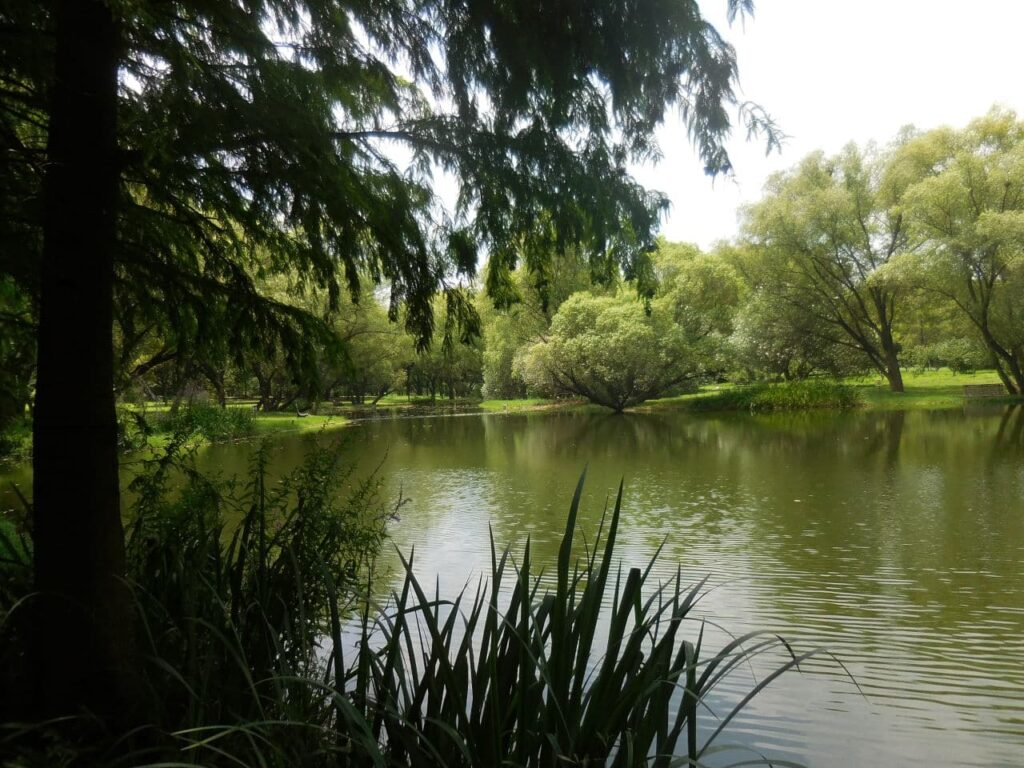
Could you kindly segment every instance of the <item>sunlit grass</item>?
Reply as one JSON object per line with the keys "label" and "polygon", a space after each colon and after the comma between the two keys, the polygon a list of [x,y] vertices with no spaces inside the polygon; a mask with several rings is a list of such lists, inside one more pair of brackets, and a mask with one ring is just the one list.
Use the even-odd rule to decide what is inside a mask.
{"label": "sunlit grass", "polygon": [[846,410],[859,406],[861,401],[853,388],[839,382],[827,379],[809,379],[802,381],[779,383],[761,383],[742,386],[718,387],[693,394],[659,401],[652,401],[646,405],[652,409],[672,408],[696,411],[739,411],[759,413],[819,409]]}
{"label": "sunlit grass", "polygon": [[[868,407],[883,410],[936,409],[960,408],[969,402],[964,393],[963,386],[971,385],[999,384],[1000,380],[995,371],[989,370],[972,373],[955,373],[945,368],[932,371],[903,370],[905,389],[903,393],[892,392],[882,376],[870,376],[847,379],[847,383],[856,388]],[[982,402],[999,403],[1002,398],[983,398],[972,402]]]}

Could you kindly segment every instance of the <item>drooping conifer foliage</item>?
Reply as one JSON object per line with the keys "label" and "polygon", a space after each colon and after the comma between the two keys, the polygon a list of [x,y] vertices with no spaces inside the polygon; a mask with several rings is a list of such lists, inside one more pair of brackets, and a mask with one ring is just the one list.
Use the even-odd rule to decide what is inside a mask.
{"label": "drooping conifer foliage", "polygon": [[[156,328],[175,344],[154,351],[163,358],[231,354],[273,343],[297,366],[309,365],[310,343],[324,327],[315,317],[257,294],[253,280],[285,270],[337,300],[343,290],[359,293],[361,278],[388,284],[392,310],[425,340],[432,335],[432,294],[448,289],[447,313],[472,332],[476,317],[458,279],[473,273],[481,251],[490,253],[487,285],[498,302],[514,299],[508,274],[521,252],[542,285],[549,253],[577,245],[598,274],[615,262],[647,292],[651,291],[648,253],[665,199],[640,187],[627,173],[628,162],[658,155],[653,132],[670,111],[681,110],[709,174],[730,168],[723,143],[735,115],[773,140],[770,123],[760,111],[736,103],[734,52],[691,0],[626,3],[603,1],[573,4],[533,2],[263,0],[184,2],[132,0],[51,0],[0,4],[0,133],[5,159],[0,175],[5,249],[0,267],[32,306],[18,322],[38,323],[34,511],[37,587],[54,600],[40,600],[38,656],[45,711],[87,704],[112,710],[131,697],[131,642],[119,582],[124,563],[115,446],[113,333],[122,351]],[[459,196],[453,211],[442,206],[435,182],[443,171],[455,180]],[[730,17],[751,11],[750,0],[728,0]]]}

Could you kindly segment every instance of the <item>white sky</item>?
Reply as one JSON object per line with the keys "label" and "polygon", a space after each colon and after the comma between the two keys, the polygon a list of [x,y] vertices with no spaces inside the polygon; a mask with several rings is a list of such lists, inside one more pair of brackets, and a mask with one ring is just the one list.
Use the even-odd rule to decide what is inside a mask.
{"label": "white sky", "polygon": [[739,204],[756,200],[769,173],[795,165],[804,155],[819,148],[831,154],[850,141],[889,141],[904,124],[928,129],[945,124],[960,127],[998,103],[1024,114],[1024,0],[795,0],[757,0],[755,17],[729,30],[724,21],[725,0],[702,0],[702,8],[737,49],[742,96],[765,107],[789,138],[781,153],[765,158],[763,145],[745,143],[742,130],[729,145],[736,178],[706,178],[680,123],[663,127],[660,140],[664,158],[657,166],[633,169],[643,186],[669,194],[673,208],[661,231],[669,240],[695,242],[704,247],[737,234],[736,211]]}

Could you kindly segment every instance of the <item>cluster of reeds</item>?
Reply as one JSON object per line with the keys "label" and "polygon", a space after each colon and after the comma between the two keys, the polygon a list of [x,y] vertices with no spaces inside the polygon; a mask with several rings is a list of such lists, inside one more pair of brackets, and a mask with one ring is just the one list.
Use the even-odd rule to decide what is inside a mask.
{"label": "cluster of reeds", "polygon": [[[60,727],[21,724],[0,739],[24,765],[37,764],[40,727],[58,735],[46,741],[49,764],[261,766],[670,766],[703,764],[733,717],[771,680],[804,659],[775,635],[745,635],[709,653],[701,624],[692,622],[693,641],[682,637],[703,585],[684,588],[678,572],[668,584],[653,584],[654,556],[644,569],[618,567],[615,555],[622,499],[621,489],[595,541],[579,560],[572,557],[583,478],[573,496],[551,588],[532,560],[529,542],[516,563],[509,549],[492,548],[490,577],[449,599],[424,587],[407,558],[401,587],[381,606],[369,599],[366,563],[380,544],[388,510],[380,503],[378,481],[353,482],[341,469],[338,451],[315,450],[301,469],[283,482],[270,482],[266,449],[255,456],[249,482],[241,486],[211,480],[168,458],[157,462],[133,484],[138,499],[127,551],[138,609],[145,721],[137,731],[94,744],[60,744]],[[740,664],[774,647],[786,654],[779,666],[701,732],[698,715],[719,683]],[[4,620],[18,607],[8,602]]]}
{"label": "cluster of reeds", "polygon": [[[377,615],[365,614],[353,669],[345,666],[342,635],[333,636],[333,666],[355,674],[344,681],[347,705],[369,726],[367,765],[454,766],[657,766],[700,765],[734,716],[764,685],[803,660],[775,635],[749,634],[710,654],[703,644],[703,625],[689,624],[697,630],[694,642],[683,639],[681,630],[702,590],[703,582],[684,590],[679,574],[668,584],[651,585],[651,574],[657,555],[642,569],[616,567],[614,557],[622,500],[621,486],[606,526],[583,558],[572,562],[571,554],[584,478],[579,479],[557,559],[554,591],[545,590],[532,562],[529,542],[518,565],[513,565],[509,550],[493,551],[490,578],[471,595],[465,591],[449,602],[425,590],[408,559],[402,587],[386,610]],[[784,649],[787,660],[758,683],[705,734],[698,733],[698,713],[719,682],[739,665],[770,648]]]}

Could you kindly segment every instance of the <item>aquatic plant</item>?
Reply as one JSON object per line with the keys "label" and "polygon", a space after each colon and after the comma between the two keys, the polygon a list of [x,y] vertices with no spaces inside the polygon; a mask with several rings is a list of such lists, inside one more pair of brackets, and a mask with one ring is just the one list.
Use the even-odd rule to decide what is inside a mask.
{"label": "aquatic plant", "polygon": [[703,411],[722,411],[729,410],[759,412],[768,412],[825,409],[843,410],[858,407],[863,403],[855,388],[834,380],[821,378],[778,383],[762,383],[725,389],[693,399],[686,404],[689,409]]}
{"label": "aquatic plant", "polygon": [[[690,622],[695,638],[682,637],[704,586],[684,587],[679,572],[667,583],[652,583],[657,554],[642,568],[622,568],[615,557],[622,501],[622,486],[592,545],[573,560],[583,477],[572,500],[550,590],[527,542],[519,559],[492,544],[490,577],[448,599],[422,585],[408,556],[401,585],[383,606],[370,601],[367,563],[381,542],[390,508],[381,503],[377,479],[354,482],[336,451],[315,449],[302,467],[279,484],[269,481],[267,448],[256,452],[247,484],[208,479],[175,458],[182,446],[173,442],[168,456],[153,462],[132,486],[138,497],[128,538],[129,566],[138,619],[136,634],[141,648],[138,728],[114,733],[86,715],[71,723],[16,723],[8,706],[0,744],[17,764],[348,766],[608,765],[655,766],[699,765],[716,749],[729,723],[765,685],[806,658],[773,634],[745,634],[713,652],[706,647],[702,623]],[[739,666],[772,649],[783,652],[783,661],[716,720],[697,718],[720,682]],[[6,589],[1,614],[3,672],[17,679],[16,645],[30,637],[23,596]],[[23,573],[31,553],[13,546],[6,549]]]}

